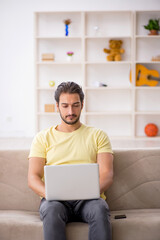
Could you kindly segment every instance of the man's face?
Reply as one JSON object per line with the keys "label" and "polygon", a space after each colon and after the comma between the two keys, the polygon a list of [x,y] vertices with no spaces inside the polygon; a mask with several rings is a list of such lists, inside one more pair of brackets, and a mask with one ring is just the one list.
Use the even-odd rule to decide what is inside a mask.
{"label": "man's face", "polygon": [[60,113],[61,119],[67,124],[72,125],[76,124],[79,120],[82,108],[83,108],[83,104],[81,104],[80,98],[78,94],[77,93],[73,94],[66,93],[62,93],[60,96],[59,101],[59,106],[57,103],[57,108]]}

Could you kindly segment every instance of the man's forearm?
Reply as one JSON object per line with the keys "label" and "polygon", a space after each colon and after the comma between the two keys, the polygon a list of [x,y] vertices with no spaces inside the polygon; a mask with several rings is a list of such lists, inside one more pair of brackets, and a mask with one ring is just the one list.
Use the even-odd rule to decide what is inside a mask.
{"label": "man's forearm", "polygon": [[107,176],[105,175],[107,174],[104,174],[100,176],[100,193],[102,193],[106,191],[111,185],[113,182],[113,175],[111,174]]}
{"label": "man's forearm", "polygon": [[31,176],[28,182],[28,185],[34,192],[40,196],[45,198],[45,185],[43,181],[42,181],[40,177],[36,176],[32,176],[32,178]]}
{"label": "man's forearm", "polygon": [[102,193],[106,191],[111,185],[113,181],[113,155],[111,153],[103,152],[105,153],[101,153],[97,154],[97,162],[99,165],[99,173],[100,179],[99,177],[100,185],[100,193]]}

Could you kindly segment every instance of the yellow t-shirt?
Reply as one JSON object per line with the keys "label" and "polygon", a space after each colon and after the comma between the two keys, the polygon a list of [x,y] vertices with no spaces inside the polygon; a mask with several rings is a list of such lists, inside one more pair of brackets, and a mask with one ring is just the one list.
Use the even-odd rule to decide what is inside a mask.
{"label": "yellow t-shirt", "polygon": [[[56,130],[56,126],[51,127],[40,132],[34,137],[31,147],[29,158],[34,157],[40,157],[46,159],[46,165],[74,164],[96,163],[96,157],[98,153],[107,152],[112,153],[111,145],[108,137],[102,130],[92,127],[86,126],[82,124],[80,128],[72,132],[61,132]],[[101,197],[105,199],[104,193]]]}

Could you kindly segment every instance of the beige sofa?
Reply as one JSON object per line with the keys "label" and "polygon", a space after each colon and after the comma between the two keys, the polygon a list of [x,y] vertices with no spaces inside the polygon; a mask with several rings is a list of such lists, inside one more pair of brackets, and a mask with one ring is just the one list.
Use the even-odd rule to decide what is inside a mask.
{"label": "beige sofa", "polygon": [[[151,150],[116,150],[114,160],[114,183],[107,193],[107,199],[111,212],[111,216],[113,240],[160,240],[160,149],[153,149]],[[27,186],[28,151],[27,150],[0,151],[0,240],[42,240],[43,236],[42,223],[39,218],[38,208],[40,200]],[[88,240],[88,225],[85,223],[71,223],[66,226],[67,240]],[[114,216],[119,214],[126,214],[127,218],[125,219],[114,219]]]}

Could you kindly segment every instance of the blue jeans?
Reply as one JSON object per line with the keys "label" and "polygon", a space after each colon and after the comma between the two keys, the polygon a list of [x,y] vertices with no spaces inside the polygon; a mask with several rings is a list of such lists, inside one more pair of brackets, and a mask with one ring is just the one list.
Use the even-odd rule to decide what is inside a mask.
{"label": "blue jeans", "polygon": [[43,226],[44,238],[46,240],[66,240],[65,229],[66,224],[70,222],[84,222],[89,224],[89,235],[88,240],[111,240],[111,229],[109,215],[110,217],[109,209],[107,203],[102,199],[89,200],[69,201],[47,201],[44,197],[41,201],[39,212],[40,212],[40,217],[43,222]]}

